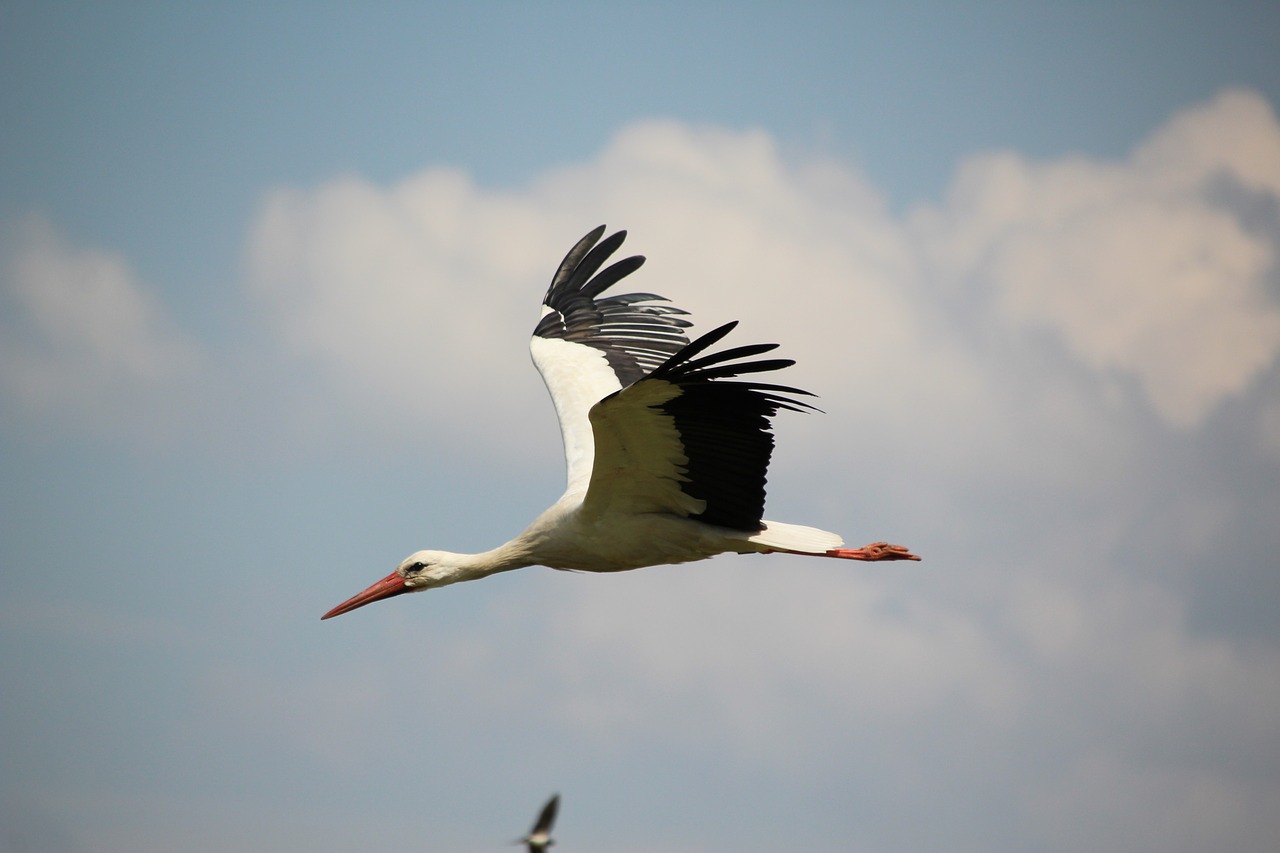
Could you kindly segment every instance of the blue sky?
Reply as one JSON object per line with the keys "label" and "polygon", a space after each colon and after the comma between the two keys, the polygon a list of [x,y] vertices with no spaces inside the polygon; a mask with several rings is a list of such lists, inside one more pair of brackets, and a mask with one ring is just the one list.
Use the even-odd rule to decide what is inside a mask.
{"label": "blue sky", "polygon": [[[522,833],[553,790],[563,794],[558,850],[1271,850],[1280,834],[1280,572],[1280,126],[1280,16],[1271,4],[217,4],[5,4],[0,7],[0,727],[0,850],[497,850]],[[784,557],[737,558],[602,577],[532,569],[388,602],[322,624],[317,617],[421,547],[481,551],[514,534],[557,496],[564,476],[552,410],[525,351],[541,292],[565,249],[599,222],[631,230],[626,248],[650,257],[633,282],[690,310],[700,329],[731,319],[799,360],[790,381],[818,392],[826,415],[780,418],[768,515],[841,531],[854,544],[886,537],[925,555],[920,565],[852,566]]]}

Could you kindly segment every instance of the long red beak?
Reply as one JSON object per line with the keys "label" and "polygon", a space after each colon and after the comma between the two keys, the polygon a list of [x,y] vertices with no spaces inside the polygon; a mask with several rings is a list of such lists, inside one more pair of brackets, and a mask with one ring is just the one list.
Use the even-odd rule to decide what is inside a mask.
{"label": "long red beak", "polygon": [[403,578],[397,573],[393,573],[337,606],[322,616],[323,620],[349,612],[372,602],[392,597],[409,591]]}

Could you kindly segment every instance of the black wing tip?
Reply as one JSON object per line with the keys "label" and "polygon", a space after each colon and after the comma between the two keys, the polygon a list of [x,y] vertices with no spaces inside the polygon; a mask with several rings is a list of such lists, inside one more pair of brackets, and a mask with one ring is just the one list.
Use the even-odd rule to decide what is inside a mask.
{"label": "black wing tip", "polygon": [[768,372],[787,369],[796,363],[794,359],[784,358],[745,360],[777,348],[779,344],[748,344],[701,355],[709,348],[723,339],[737,327],[739,321],[735,320],[723,324],[699,337],[675,353],[651,373],[650,377],[680,384],[717,385],[723,388],[753,393],[772,406],[792,411],[823,411],[808,403],[786,395],[795,395],[816,398],[814,393],[790,386],[737,380],[742,374]]}
{"label": "black wing tip", "polygon": [[552,307],[557,299],[579,293],[592,297],[636,270],[646,261],[643,255],[631,256],[616,262],[603,272],[596,276],[597,271],[611,255],[615,253],[625,240],[627,232],[624,228],[601,240],[607,228],[603,223],[593,229],[577,241],[565,256],[557,268],[542,303]]}
{"label": "black wing tip", "polygon": [[[625,240],[628,234],[627,229],[621,229],[605,237],[604,236],[607,231],[607,224],[601,224],[590,231],[580,239],[574,248],[583,247],[583,254],[598,250],[607,256],[612,254]],[[610,247],[606,251],[605,246]]]}
{"label": "black wing tip", "polygon": [[732,320],[696,338],[670,357],[667,361],[656,369],[653,375],[657,376],[664,371],[668,371],[687,363],[696,355],[717,343],[733,330],[740,322],[736,320]]}
{"label": "black wing tip", "polygon": [[643,255],[633,255],[604,266],[622,244],[628,232],[621,230],[601,240],[607,226],[601,225],[586,234],[567,254],[556,271],[543,299],[544,312],[534,329],[534,336],[562,339],[592,347],[603,352],[622,386],[629,385],[650,373],[689,341],[683,330],[691,324],[679,316],[688,312],[670,305],[665,297],[650,293],[602,294],[641,267],[647,261]]}
{"label": "black wing tip", "polygon": [[[559,286],[569,279],[581,263],[599,242],[607,227],[605,224],[601,224],[587,233],[576,242],[566,254],[557,268],[548,291],[548,296]],[[620,232],[625,240],[625,232]]]}
{"label": "black wing tip", "polygon": [[[602,223],[589,231],[578,240],[574,245],[572,252],[580,249],[584,254],[596,245],[607,231],[607,225]],[[626,230],[620,232],[625,240]]]}

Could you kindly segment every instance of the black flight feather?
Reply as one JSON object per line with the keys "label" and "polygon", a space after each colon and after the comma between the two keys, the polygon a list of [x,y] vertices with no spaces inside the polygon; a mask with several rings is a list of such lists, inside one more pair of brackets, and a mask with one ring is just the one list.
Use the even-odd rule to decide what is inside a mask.
{"label": "black flight feather", "polygon": [[619,261],[600,271],[600,267],[623,243],[627,233],[621,230],[600,242],[606,228],[602,225],[585,235],[568,253],[558,268],[543,302],[551,309],[535,328],[535,336],[565,340],[594,348],[602,353],[624,387],[635,382],[667,360],[689,342],[683,330],[691,324],[679,316],[688,313],[669,305],[651,304],[666,302],[665,298],[651,293],[631,293],[599,298],[601,293],[640,267],[644,262],[643,256],[633,256]]}
{"label": "black flight feather", "polygon": [[727,381],[738,375],[784,369],[795,363],[787,358],[736,362],[776,348],[775,344],[748,345],[694,358],[727,335],[737,324],[733,321],[698,338],[658,367],[644,381],[667,381],[677,386],[681,394],[655,407],[671,417],[680,436],[687,461],[684,482],[679,483],[683,492],[706,503],[704,511],[692,517],[709,524],[752,532],[760,531],[765,499],[766,474],[774,443],[769,421],[781,408],[794,411],[817,410],[813,405],[788,395],[814,396],[808,392],[794,387],[747,381]]}

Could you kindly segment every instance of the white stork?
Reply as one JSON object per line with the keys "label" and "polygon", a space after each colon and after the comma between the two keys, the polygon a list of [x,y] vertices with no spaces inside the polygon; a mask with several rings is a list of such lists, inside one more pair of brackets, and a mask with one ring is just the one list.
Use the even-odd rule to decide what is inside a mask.
{"label": "white stork", "polygon": [[626,239],[623,230],[601,241],[605,225],[584,236],[567,254],[552,279],[530,346],[533,359],[547,386],[559,418],[567,464],[567,487],[562,497],[514,539],[490,551],[474,555],[426,550],[409,555],[391,574],[324,614],[323,620],[398,594],[427,590],[533,565],[569,570],[607,572],[700,560],[722,553],[790,553],[858,560],[918,560],[906,548],[881,542],[846,550],[839,535],[814,528],[763,520],[766,473],[773,445],[769,419],[780,410],[815,410],[794,395],[813,396],[797,388],[733,379],[737,376],[783,369],[795,363],[786,359],[747,360],[776,348],[776,344],[747,345],[706,354],[737,325],[732,321],[690,342],[683,331],[691,324],[662,297],[649,293],[602,296],[604,291],[643,265],[644,257],[632,256],[599,270]]}

